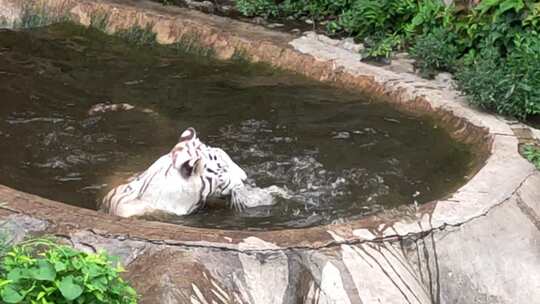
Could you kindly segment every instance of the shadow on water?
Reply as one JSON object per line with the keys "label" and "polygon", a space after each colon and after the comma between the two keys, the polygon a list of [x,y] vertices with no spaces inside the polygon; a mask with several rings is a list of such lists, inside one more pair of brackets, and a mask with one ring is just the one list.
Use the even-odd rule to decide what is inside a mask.
{"label": "shadow on water", "polygon": [[[174,145],[181,130],[193,125],[206,143],[223,148],[248,172],[250,184],[262,187],[276,185],[292,196],[271,207],[257,208],[238,214],[221,205],[213,205],[192,216],[174,219],[175,223],[216,228],[275,229],[289,227],[303,227],[352,219],[400,205],[426,202],[445,195],[464,182],[473,159],[469,148],[454,141],[432,121],[400,113],[389,106],[353,92],[334,88],[294,75],[238,61],[219,61],[208,57],[187,54],[176,49],[158,46],[143,48],[128,44],[120,38],[107,36],[97,31],[68,24],[21,31],[0,31],[0,143],[0,183],[66,203],[93,209],[106,190],[145,168]],[[108,113],[90,116],[87,111],[94,105],[102,102],[129,103],[137,108],[131,111]]]}

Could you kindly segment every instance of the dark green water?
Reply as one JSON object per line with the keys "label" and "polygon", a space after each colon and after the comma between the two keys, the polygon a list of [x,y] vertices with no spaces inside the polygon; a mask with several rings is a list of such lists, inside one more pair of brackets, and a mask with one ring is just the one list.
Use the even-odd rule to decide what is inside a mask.
{"label": "dark green water", "polygon": [[[166,47],[138,48],[119,39],[71,25],[58,25],[52,27],[26,31],[0,31],[0,183],[25,191],[86,208],[95,208],[96,203],[111,186],[146,168],[175,144],[181,130],[193,125],[207,144],[223,148],[248,174],[250,183],[262,187],[274,185],[286,190],[293,196],[273,206],[236,213],[224,207],[212,206],[194,215],[172,220],[177,223],[215,228],[264,229],[310,226],[355,218],[398,206],[427,201],[443,196],[463,183],[473,160],[468,148],[451,141],[447,134],[427,120],[402,114],[383,103],[375,103],[368,97],[330,87],[293,75],[237,61],[225,62],[178,52]],[[138,111],[118,112],[89,116],[88,111],[93,105],[101,102],[128,103],[142,109],[151,109],[153,113]]]}

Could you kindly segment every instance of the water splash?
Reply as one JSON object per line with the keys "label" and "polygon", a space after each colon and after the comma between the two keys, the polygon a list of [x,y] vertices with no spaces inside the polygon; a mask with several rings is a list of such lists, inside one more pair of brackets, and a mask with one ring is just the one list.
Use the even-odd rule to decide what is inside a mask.
{"label": "water splash", "polygon": [[[232,150],[231,154],[243,166],[248,175],[247,186],[235,193],[235,200],[240,201],[248,208],[252,208],[282,204],[282,208],[296,217],[323,217],[332,212],[335,205],[344,204],[349,204],[353,206],[361,206],[369,202],[369,206],[365,206],[364,211],[369,212],[380,209],[377,200],[389,193],[390,188],[385,182],[383,177],[364,168],[338,168],[326,166],[320,161],[321,153],[317,148],[305,148],[292,151],[287,147],[296,139],[287,135],[287,128],[283,126],[273,125],[269,121],[252,119],[241,122],[239,126],[229,125],[220,128],[221,133],[217,140],[220,145],[227,146],[227,143],[233,142],[237,144],[228,147]],[[361,190],[363,195],[357,196],[355,201],[350,202],[357,190]],[[366,133],[374,134],[374,130],[369,129]],[[335,133],[331,133],[329,137],[335,137]],[[400,161],[393,159],[394,163]]]}

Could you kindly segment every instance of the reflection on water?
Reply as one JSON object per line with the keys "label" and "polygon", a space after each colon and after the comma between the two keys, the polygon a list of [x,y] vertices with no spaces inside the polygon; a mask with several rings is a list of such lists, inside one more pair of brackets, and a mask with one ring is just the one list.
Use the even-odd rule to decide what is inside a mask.
{"label": "reflection on water", "polygon": [[[425,202],[444,195],[463,182],[472,158],[467,148],[454,142],[430,121],[402,114],[382,103],[372,103],[368,97],[330,87],[293,75],[277,72],[262,66],[247,65],[240,62],[225,62],[178,53],[168,48],[138,49],[112,37],[71,25],[59,25],[44,29],[17,32],[4,30],[0,32],[0,143],[0,183],[49,198],[88,208],[95,208],[97,202],[108,189],[147,167],[175,144],[181,130],[193,125],[205,143],[223,148],[248,173],[250,186],[273,187],[281,192],[277,204],[236,213],[220,204],[214,204],[192,216],[169,219],[173,222],[197,226],[228,228],[267,228],[302,227],[350,219],[400,205]],[[128,103],[136,109],[102,113],[88,111],[97,103]]]}

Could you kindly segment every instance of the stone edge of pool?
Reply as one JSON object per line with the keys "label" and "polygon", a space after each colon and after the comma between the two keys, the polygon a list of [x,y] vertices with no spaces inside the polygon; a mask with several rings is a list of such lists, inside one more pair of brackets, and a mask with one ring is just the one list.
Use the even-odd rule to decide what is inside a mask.
{"label": "stone edge of pool", "polygon": [[[197,35],[200,45],[214,49],[217,57],[226,59],[240,53],[255,62],[266,62],[283,69],[300,73],[311,78],[383,97],[396,105],[400,109],[414,113],[427,114],[439,120],[455,139],[473,144],[479,160],[483,165],[468,182],[447,198],[425,204],[419,207],[416,214],[394,218],[390,216],[371,216],[344,224],[330,225],[309,228],[269,231],[236,231],[205,229],[119,218],[74,207],[15,190],[0,185],[0,217],[25,218],[47,223],[47,232],[59,235],[69,235],[83,231],[106,237],[149,241],[156,244],[209,247],[246,252],[309,248],[314,249],[338,245],[406,238],[420,238],[432,231],[461,226],[489,214],[492,209],[509,202],[521,192],[534,193],[540,174],[533,166],[519,155],[518,147],[521,142],[533,139],[538,132],[518,123],[478,111],[466,105],[458,92],[442,84],[422,79],[412,74],[398,73],[360,62],[358,55],[326,43],[315,35],[298,37],[233,20],[181,8],[166,7],[146,1],[82,0],[41,0],[32,2],[56,12],[67,13],[71,19],[88,26],[94,12],[107,12],[110,18],[107,30],[113,32],[136,24],[143,27],[152,24],[159,43],[172,43],[179,40],[185,35]],[[28,2],[15,0],[0,0],[0,20],[7,24],[19,18]],[[538,226],[540,209],[536,201],[540,196],[521,195],[532,201],[522,200],[523,210]]]}

